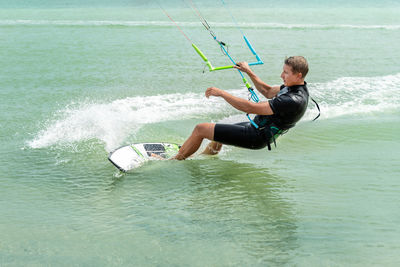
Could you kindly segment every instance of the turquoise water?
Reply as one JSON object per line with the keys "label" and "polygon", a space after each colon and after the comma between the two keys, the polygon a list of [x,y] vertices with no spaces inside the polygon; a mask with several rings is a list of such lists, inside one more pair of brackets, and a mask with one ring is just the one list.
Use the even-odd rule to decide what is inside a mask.
{"label": "turquoise water", "polygon": [[[185,39],[164,15],[155,2],[105,1],[16,1],[5,3],[0,3],[0,123],[1,129],[0,148],[0,266],[68,265],[101,266],[137,265],[147,266],[398,266],[400,243],[400,180],[400,95],[400,51],[398,47],[400,32],[399,3],[392,1],[331,1],[328,5],[317,1],[276,3],[272,1],[229,2],[233,13],[265,64],[252,69],[269,84],[279,84],[283,58],[292,55],[304,55],[310,62],[310,72],[307,79],[311,93],[321,106],[321,118],[311,123],[317,112],[312,104],[301,122],[277,141],[277,149],[252,151],[226,146],[218,157],[199,156],[184,162],[153,162],[125,175],[108,163],[107,154],[119,146],[134,142],[163,141],[182,143],[199,122],[237,122],[246,120],[245,116],[217,98],[205,99],[204,92],[208,86],[218,86],[237,96],[248,97],[236,71],[203,72],[204,64]],[[254,61],[228,13],[217,1],[195,1],[220,38],[229,44],[232,55],[239,60]],[[180,0],[162,4],[215,65],[226,65],[227,61],[191,10]]]}

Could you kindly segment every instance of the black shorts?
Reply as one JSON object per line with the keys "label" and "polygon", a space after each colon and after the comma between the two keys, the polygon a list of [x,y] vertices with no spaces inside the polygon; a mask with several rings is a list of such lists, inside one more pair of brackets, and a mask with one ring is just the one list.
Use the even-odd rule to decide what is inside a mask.
{"label": "black shorts", "polygon": [[214,140],[223,144],[236,146],[251,149],[261,149],[267,146],[267,144],[271,142],[272,138],[269,126],[261,130],[257,129],[248,122],[241,122],[243,123],[231,124],[216,124],[214,131]]}

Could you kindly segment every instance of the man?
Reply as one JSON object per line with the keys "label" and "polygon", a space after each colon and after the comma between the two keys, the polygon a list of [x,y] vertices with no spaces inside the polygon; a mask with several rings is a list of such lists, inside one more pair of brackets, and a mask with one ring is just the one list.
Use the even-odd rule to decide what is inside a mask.
{"label": "man", "polygon": [[203,153],[211,155],[217,154],[221,149],[223,144],[232,145],[252,149],[260,149],[266,146],[270,149],[270,144],[275,141],[275,136],[295,126],[296,122],[300,120],[307,108],[309,95],[306,84],[304,80],[308,72],[308,64],[305,58],[301,56],[293,56],[285,59],[281,77],[283,81],[283,85],[279,86],[271,86],[262,81],[250,68],[246,62],[239,62],[235,68],[247,74],[251,79],[257,90],[269,100],[264,102],[255,103],[241,98],[236,97],[216,87],[211,87],[206,90],[205,95],[208,99],[211,96],[221,97],[227,102],[235,108],[246,113],[253,114],[257,114],[253,121],[258,127],[257,129],[251,122],[244,122],[236,124],[225,124],[205,123],[197,124],[191,135],[184,143],[177,154],[173,159],[184,160],[197,151],[201,144],[204,138],[212,140]]}

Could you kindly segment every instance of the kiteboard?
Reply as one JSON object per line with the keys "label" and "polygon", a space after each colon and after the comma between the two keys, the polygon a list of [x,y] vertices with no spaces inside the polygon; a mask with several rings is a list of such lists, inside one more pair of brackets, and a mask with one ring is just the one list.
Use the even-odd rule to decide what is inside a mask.
{"label": "kiteboard", "polygon": [[180,146],[176,144],[168,143],[135,143],[118,148],[110,153],[108,157],[109,161],[120,170],[126,172],[141,166],[144,163],[148,161],[153,160],[167,159],[177,154],[179,150]]}

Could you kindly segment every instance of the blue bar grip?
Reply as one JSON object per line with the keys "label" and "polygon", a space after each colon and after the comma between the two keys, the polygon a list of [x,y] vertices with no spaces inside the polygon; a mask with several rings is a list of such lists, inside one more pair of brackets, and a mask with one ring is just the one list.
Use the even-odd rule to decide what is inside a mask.
{"label": "blue bar grip", "polygon": [[256,65],[260,65],[264,64],[264,62],[260,60],[257,62],[248,63],[250,67],[251,66]]}

